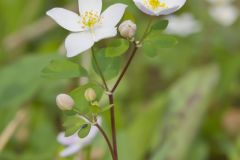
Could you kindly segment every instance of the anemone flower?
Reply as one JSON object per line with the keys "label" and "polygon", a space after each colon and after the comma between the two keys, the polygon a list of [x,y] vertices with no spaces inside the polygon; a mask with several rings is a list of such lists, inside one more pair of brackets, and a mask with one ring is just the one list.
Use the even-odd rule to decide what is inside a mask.
{"label": "anemone flower", "polygon": [[127,6],[123,4],[119,3],[113,5],[108,8],[101,14],[102,8],[102,0],[78,0],[79,6],[79,14],[73,12],[62,8],[54,8],[48,11],[47,14],[49,16],[54,20],[62,27],[72,32],[65,40],[65,47],[67,51],[67,57],[73,57],[91,48],[94,44],[94,43],[106,38],[110,38],[116,36],[117,32],[116,26],[121,19],[124,13]]}
{"label": "anemone flower", "polygon": [[185,4],[186,0],[133,0],[136,5],[140,10],[146,14],[154,16],[167,15],[177,11],[178,10]]}

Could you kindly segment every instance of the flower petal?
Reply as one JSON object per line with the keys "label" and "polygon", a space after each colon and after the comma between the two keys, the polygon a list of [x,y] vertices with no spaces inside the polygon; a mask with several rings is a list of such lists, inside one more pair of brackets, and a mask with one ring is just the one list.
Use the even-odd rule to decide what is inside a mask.
{"label": "flower petal", "polygon": [[117,4],[112,5],[105,10],[102,14],[101,17],[102,19],[101,24],[102,26],[111,27],[115,27],[119,22],[123,16],[126,8],[127,6],[127,5],[119,3]]}
{"label": "flower petal", "polygon": [[113,37],[117,35],[117,29],[114,27],[109,27],[111,28],[105,27],[98,27],[100,28],[96,28],[94,31],[93,38],[94,36],[94,41],[96,42],[101,40],[104,39]]}
{"label": "flower petal", "polygon": [[77,14],[71,11],[61,8],[54,8],[50,10],[46,12],[46,14],[56,21],[59,25],[68,30],[74,32],[78,32],[83,30],[81,24],[77,22],[80,20],[80,16]]}
{"label": "flower petal", "polygon": [[176,11],[180,9],[186,2],[186,0],[169,0],[165,2],[167,5],[169,9],[174,7],[177,6],[178,6],[178,9]]}
{"label": "flower petal", "polygon": [[67,157],[72,155],[80,151],[83,147],[81,144],[76,143],[76,144],[71,145],[62,151],[60,152],[60,156],[63,157]]}
{"label": "flower petal", "polygon": [[78,33],[73,33],[68,36],[65,41],[65,47],[67,51],[67,57],[73,57],[89,49],[93,46],[94,43],[93,38],[90,32],[86,31]]}
{"label": "flower petal", "polygon": [[162,15],[167,15],[172,13],[178,10],[179,8],[179,6],[175,6],[171,8],[164,9],[158,13],[157,12],[157,16]]}
{"label": "flower petal", "polygon": [[76,143],[78,141],[79,141],[78,135],[76,134],[73,135],[69,137],[66,137],[64,132],[60,132],[57,137],[57,141],[63,145],[70,145]]}
{"label": "flower petal", "polygon": [[152,10],[146,7],[141,0],[134,0],[135,5],[139,8],[137,9],[139,9],[146,14],[154,16],[156,16],[156,13]]}
{"label": "flower petal", "polygon": [[97,12],[98,15],[100,15],[102,8],[102,0],[78,0],[79,8],[80,15],[84,14],[86,11],[90,11]]}

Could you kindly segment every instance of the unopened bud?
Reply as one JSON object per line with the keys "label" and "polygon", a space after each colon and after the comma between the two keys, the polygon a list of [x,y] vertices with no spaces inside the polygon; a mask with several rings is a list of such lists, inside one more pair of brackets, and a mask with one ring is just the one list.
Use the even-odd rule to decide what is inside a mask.
{"label": "unopened bud", "polygon": [[135,35],[137,27],[135,23],[134,24],[131,20],[127,20],[123,22],[122,22],[119,27],[119,31],[121,36],[128,39],[134,38],[132,37]]}
{"label": "unopened bud", "polygon": [[93,90],[95,89],[89,88],[85,91],[84,97],[85,95],[86,100],[90,102],[94,101],[96,98],[96,92]]}
{"label": "unopened bud", "polygon": [[62,110],[72,110],[75,104],[74,100],[69,95],[65,94],[59,94],[56,98],[56,103],[58,107]]}

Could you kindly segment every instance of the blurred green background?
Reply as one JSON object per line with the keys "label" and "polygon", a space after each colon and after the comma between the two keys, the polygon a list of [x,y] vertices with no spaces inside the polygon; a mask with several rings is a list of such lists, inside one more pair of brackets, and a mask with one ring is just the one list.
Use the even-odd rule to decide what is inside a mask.
{"label": "blurred green background", "polygon": [[[213,5],[206,1],[191,0],[175,15],[179,15],[188,12],[201,24],[201,31],[184,37],[175,35],[179,42],[174,48],[156,50],[157,56],[151,59],[142,52],[138,52],[126,76],[118,89],[116,97],[117,109],[117,124],[120,160],[240,160],[240,22],[239,18],[231,25],[226,26],[217,23],[208,11]],[[50,60],[64,54],[63,42],[68,32],[58,26],[49,18],[44,15],[46,11],[57,6],[71,8],[77,8],[77,0],[0,0],[0,116],[0,160],[61,160],[57,153],[64,147],[55,140],[58,134],[62,129],[62,114],[56,106],[55,99],[57,94],[71,90],[75,80],[55,80],[40,78],[41,69],[48,64]],[[126,0],[104,0],[104,8],[110,4],[118,2],[129,4],[128,10],[135,16],[139,36],[147,23],[146,17],[135,7],[132,1]],[[109,159],[109,154],[105,143],[99,134],[93,144],[92,153],[95,160]],[[104,128],[109,131],[109,118],[107,113],[104,117]],[[235,1],[230,4],[240,9],[240,1]],[[79,153],[84,155],[88,148]],[[75,159],[69,156],[68,160]],[[125,54],[122,58],[128,58]]]}

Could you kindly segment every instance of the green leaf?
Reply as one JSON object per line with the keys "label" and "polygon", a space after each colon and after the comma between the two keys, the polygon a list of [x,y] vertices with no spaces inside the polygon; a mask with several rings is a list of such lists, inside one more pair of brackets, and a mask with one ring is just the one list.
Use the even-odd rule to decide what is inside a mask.
{"label": "green leaf", "polygon": [[[98,62],[98,64],[102,71],[104,76],[107,80],[109,80],[116,77],[118,75],[121,68],[121,62],[122,58],[118,57],[105,57],[106,49],[102,49],[95,53],[96,58]],[[99,74],[95,63],[93,59],[92,60],[93,68],[96,73]]]}
{"label": "green leaf", "polygon": [[160,35],[162,34],[156,31],[151,33],[150,34],[145,40],[144,39],[142,50],[147,56],[152,57],[156,56],[161,48],[170,48],[177,44],[177,39],[171,36],[165,35]]}
{"label": "green leaf", "polygon": [[74,109],[83,114],[87,114],[90,113],[91,110],[90,109],[91,104],[86,100],[84,94],[86,90],[87,89],[89,88],[93,88],[95,91],[97,96],[97,100],[100,100],[102,96],[103,92],[103,89],[99,86],[97,84],[89,83],[88,84],[81,86],[77,88],[70,93],[70,96],[74,99],[75,103]]}
{"label": "green leaf", "polygon": [[101,113],[103,113],[109,110],[113,107],[113,105],[109,105],[107,106],[106,106],[102,108],[101,109]]}
{"label": "green leaf", "polygon": [[91,125],[89,124],[83,124],[85,125],[81,126],[81,128],[78,133],[78,135],[80,138],[84,138],[89,134],[91,127]]}
{"label": "green leaf", "polygon": [[99,106],[95,105],[91,105],[90,108],[90,112],[94,114],[99,114],[101,112],[101,108]]}
{"label": "green leaf", "polygon": [[169,23],[169,21],[167,20],[160,20],[156,22],[156,24],[155,22],[151,28],[153,30],[165,30],[167,27]]}
{"label": "green leaf", "polygon": [[129,45],[129,42],[127,40],[120,38],[116,39],[115,39],[111,41],[108,45],[108,46],[105,51],[105,56],[108,57],[113,57],[120,56],[125,53],[128,49]]}
{"label": "green leaf", "polygon": [[75,78],[83,76],[87,76],[87,71],[82,67],[78,64],[67,60],[59,59],[57,60],[52,60],[49,65],[45,67],[42,71],[42,75],[43,77],[52,78],[66,79],[69,78]]}
{"label": "green leaf", "polygon": [[77,132],[80,128],[79,126],[75,125],[70,127],[69,127],[65,129],[65,136],[67,137],[71,136]]}
{"label": "green leaf", "polygon": [[69,116],[65,117],[64,123],[63,125],[65,129],[65,136],[67,136],[67,137],[72,135],[76,133],[81,127],[81,126],[86,124],[87,122],[83,119],[78,116],[74,115],[76,116]]}
{"label": "green leaf", "polygon": [[160,133],[156,133],[159,138],[159,144],[161,141],[161,147],[157,150],[155,155],[152,160],[167,159],[171,159],[184,160],[189,152],[188,151],[192,148],[192,144],[199,132],[200,127],[204,118],[207,113],[209,105],[209,97],[214,90],[218,81],[219,77],[219,71],[216,65],[210,65],[208,66],[194,70],[184,76],[175,84],[171,87],[169,94],[169,103],[166,107],[167,109],[164,123],[161,128]]}

